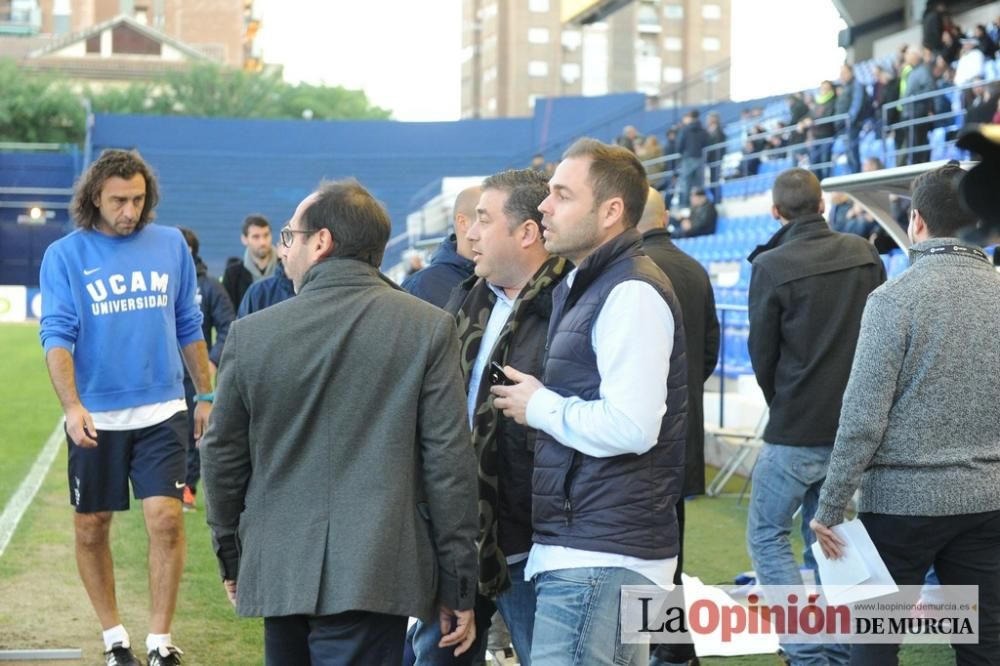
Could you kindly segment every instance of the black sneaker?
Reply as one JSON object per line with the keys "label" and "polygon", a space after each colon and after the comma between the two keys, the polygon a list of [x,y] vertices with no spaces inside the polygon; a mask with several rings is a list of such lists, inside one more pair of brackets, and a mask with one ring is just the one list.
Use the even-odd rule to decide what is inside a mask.
{"label": "black sneaker", "polygon": [[130,647],[121,642],[117,642],[112,645],[111,649],[104,653],[106,660],[106,666],[141,666]]}
{"label": "black sneaker", "polygon": [[148,666],[177,666],[182,663],[181,658],[182,652],[177,648],[173,646],[167,646],[148,652]]}

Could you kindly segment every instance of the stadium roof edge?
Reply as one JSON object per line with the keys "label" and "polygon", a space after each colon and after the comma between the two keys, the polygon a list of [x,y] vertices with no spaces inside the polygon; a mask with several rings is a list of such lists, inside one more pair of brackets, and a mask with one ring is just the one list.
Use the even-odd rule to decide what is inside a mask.
{"label": "stadium roof edge", "polygon": [[[823,190],[829,192],[843,192],[851,195],[877,222],[901,248],[906,249],[910,244],[906,231],[896,221],[891,211],[890,195],[895,195],[909,198],[911,182],[922,174],[945,165],[950,161],[940,160],[934,162],[896,167],[867,172],[825,178],[821,183]],[[959,164],[966,172],[978,163],[973,161],[966,161]]]}

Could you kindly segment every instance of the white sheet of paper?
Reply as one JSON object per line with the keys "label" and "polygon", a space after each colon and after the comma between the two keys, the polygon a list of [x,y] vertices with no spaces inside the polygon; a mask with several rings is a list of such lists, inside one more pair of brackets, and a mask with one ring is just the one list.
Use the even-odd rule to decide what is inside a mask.
{"label": "white sheet of paper", "polygon": [[899,591],[897,587],[865,528],[860,520],[855,519],[835,526],[831,529],[845,542],[844,552],[839,560],[827,559],[817,541],[811,546],[819,571],[825,596],[829,604],[846,604],[882,596]]}
{"label": "white sheet of paper", "polygon": [[[727,642],[721,641],[721,629],[717,628],[715,632],[708,635],[692,634],[696,655],[701,656],[734,656],[758,654],[774,654],[779,649],[779,641],[777,635],[769,634],[742,635],[738,640]],[[686,612],[690,612],[690,604],[696,599],[710,599],[721,605],[730,605],[736,602],[721,589],[704,585],[700,579],[682,573],[682,582],[685,587]]]}

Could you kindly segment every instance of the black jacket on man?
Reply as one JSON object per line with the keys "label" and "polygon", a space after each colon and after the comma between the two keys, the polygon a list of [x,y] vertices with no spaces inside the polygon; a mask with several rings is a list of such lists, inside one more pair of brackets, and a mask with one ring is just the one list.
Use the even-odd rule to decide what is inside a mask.
{"label": "black jacket on man", "polygon": [[241,303],[246,292],[253,283],[253,277],[250,272],[243,264],[243,257],[231,257],[227,262],[223,275],[222,284],[234,307],[238,308]]}
{"label": "black jacket on man", "polygon": [[861,237],[833,232],[821,214],[814,214],[791,220],[748,257],[753,266],[749,290],[749,350],[754,372],[771,412],[763,438],[773,444],[809,446],[833,445],[836,434],[843,395],[851,369],[863,311],[869,293],[885,281],[885,269],[875,248]]}
{"label": "black jacket on man", "polygon": [[451,234],[448,238],[442,241],[431,257],[429,265],[407,277],[401,285],[406,292],[438,307],[445,309],[454,288],[473,274],[475,265],[473,261],[460,255],[457,250],[457,239],[455,234]]}
{"label": "black jacket on man", "polygon": [[688,405],[684,479],[682,492],[684,496],[705,494],[704,430],[703,391],[704,383],[714,370],[718,361],[720,338],[720,327],[715,307],[714,294],[708,274],[698,262],[678,248],[671,240],[669,232],[663,228],[643,233],[643,250],[667,276],[671,282],[684,319],[687,362]]}

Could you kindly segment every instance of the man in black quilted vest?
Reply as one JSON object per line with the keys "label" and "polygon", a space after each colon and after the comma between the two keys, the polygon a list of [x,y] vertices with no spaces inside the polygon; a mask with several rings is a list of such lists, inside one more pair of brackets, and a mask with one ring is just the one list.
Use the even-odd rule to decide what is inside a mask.
{"label": "man in black quilted vest", "polygon": [[621,643],[618,628],[621,585],[657,585],[670,590],[678,551],[678,532],[675,511],[683,474],[687,400],[684,330],[680,310],[668,278],[641,250],[641,236],[635,228],[644,208],[648,187],[642,165],[629,150],[582,138],[570,147],[549,183],[549,195],[541,204],[546,249],[573,262],[577,267],[555,288],[542,381],[509,365],[504,368],[513,385],[492,387],[496,405],[507,416],[537,429],[532,487],[533,541],[524,577],[535,585],[536,609],[531,658],[532,664],[647,664],[648,646]]}

